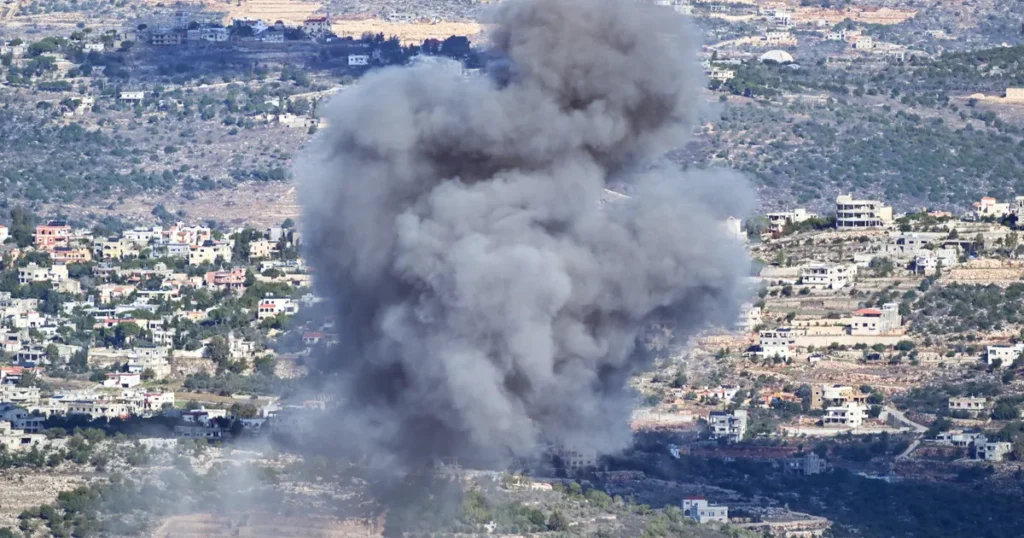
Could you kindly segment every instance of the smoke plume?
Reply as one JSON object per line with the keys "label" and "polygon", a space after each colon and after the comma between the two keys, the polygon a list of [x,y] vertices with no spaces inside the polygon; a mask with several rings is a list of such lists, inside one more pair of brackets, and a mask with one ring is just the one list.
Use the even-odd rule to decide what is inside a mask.
{"label": "smoke plume", "polygon": [[[703,76],[696,62],[697,38],[673,11],[622,0],[505,0],[493,11],[491,42],[502,76],[466,76],[438,66],[380,69],[336,97],[324,110],[329,125],[315,140],[298,165],[305,243],[318,288],[329,300],[341,341],[327,357],[339,404],[337,443],[383,458],[399,472],[424,468],[434,461],[454,458],[477,465],[500,465],[518,457],[533,457],[551,444],[608,453],[629,443],[628,417],[634,397],[625,385],[631,373],[646,366],[649,355],[638,341],[645,328],[661,323],[684,341],[710,324],[732,323],[749,264],[743,247],[726,232],[725,219],[744,214],[752,202],[742,178],[727,171],[680,171],[657,160],[661,154],[685,143],[701,111]],[[607,195],[609,181],[627,186],[629,197]]]}

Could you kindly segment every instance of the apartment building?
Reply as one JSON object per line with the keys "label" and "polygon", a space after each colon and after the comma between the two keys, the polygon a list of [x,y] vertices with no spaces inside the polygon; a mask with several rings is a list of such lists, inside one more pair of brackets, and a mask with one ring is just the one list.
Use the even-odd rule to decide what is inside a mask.
{"label": "apartment building", "polygon": [[800,283],[807,287],[818,289],[838,290],[843,288],[854,281],[857,273],[857,267],[853,264],[838,264],[817,263],[804,266],[800,272]]}
{"label": "apartment building", "polygon": [[851,195],[839,195],[836,200],[836,227],[840,230],[851,230],[871,228],[879,228],[890,225],[893,221],[892,206],[885,206],[882,202],[875,200],[854,200]]}
{"label": "apartment building", "polygon": [[865,404],[850,402],[844,405],[838,406],[827,407],[825,411],[825,415],[823,419],[823,425],[827,427],[833,427],[840,426],[850,428],[857,428],[862,426],[867,417],[868,408]]}
{"label": "apartment building", "polygon": [[1001,361],[1002,366],[1008,366],[1014,364],[1024,350],[1024,343],[1018,343],[1010,345],[989,345],[986,349],[986,361],[990,366],[997,359]]}
{"label": "apartment building", "polygon": [[784,229],[786,225],[791,224],[800,223],[810,219],[819,217],[816,213],[809,212],[803,208],[798,208],[791,211],[777,212],[766,213],[766,216],[769,222],[769,231],[777,233],[781,233]]}
{"label": "apartment building", "polygon": [[720,505],[710,505],[706,499],[702,497],[689,497],[682,500],[681,507],[685,516],[699,523],[717,522],[722,523],[728,523],[728,507]]}
{"label": "apartment building", "polygon": [[741,440],[746,433],[748,415],[746,410],[737,410],[732,412],[722,411],[713,411],[709,414],[708,423],[711,438],[716,439],[725,439],[730,442],[737,442]]}
{"label": "apartment building", "polygon": [[959,411],[966,412],[972,416],[976,416],[986,410],[988,400],[984,397],[969,397],[950,397],[948,400],[948,409],[951,411]]}

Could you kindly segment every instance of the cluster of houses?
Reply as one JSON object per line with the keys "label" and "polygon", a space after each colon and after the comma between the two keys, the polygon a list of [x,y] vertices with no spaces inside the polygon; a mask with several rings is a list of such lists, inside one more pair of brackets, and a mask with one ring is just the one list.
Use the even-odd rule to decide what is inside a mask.
{"label": "cluster of houses", "polygon": [[180,10],[175,13],[173,22],[144,29],[146,39],[152,46],[179,46],[184,44],[204,42],[219,43],[231,40],[272,43],[282,43],[288,40],[319,40],[331,34],[331,23],[328,15],[306,18],[300,27],[288,27],[281,19],[269,24],[261,19],[242,18],[233,20],[229,26],[224,26],[210,14]]}

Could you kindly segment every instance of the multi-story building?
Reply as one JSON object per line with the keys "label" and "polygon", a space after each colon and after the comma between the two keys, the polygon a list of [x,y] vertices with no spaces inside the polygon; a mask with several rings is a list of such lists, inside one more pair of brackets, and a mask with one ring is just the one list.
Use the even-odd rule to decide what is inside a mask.
{"label": "multi-story building", "polygon": [[212,264],[216,263],[219,259],[226,263],[230,262],[232,258],[232,253],[230,245],[224,242],[218,242],[209,240],[200,245],[190,247],[188,261],[189,265],[197,265]]}
{"label": "multi-story building", "polygon": [[41,267],[33,262],[25,266],[18,269],[18,279],[20,284],[30,284],[34,282],[50,282],[57,283],[62,282],[68,279],[69,275],[66,265],[61,264],[48,267]]}
{"label": "multi-story building", "polygon": [[849,403],[866,404],[870,394],[864,393],[854,387],[842,385],[813,385],[811,388],[811,407],[815,409],[823,409],[828,407],[843,406]]}
{"label": "multi-story building", "polygon": [[46,224],[37,226],[35,231],[34,240],[35,247],[42,250],[50,250],[57,247],[64,247],[68,246],[71,228],[66,222],[60,221],[51,221]]}
{"label": "multi-story building", "polygon": [[1014,364],[1024,350],[1024,343],[1018,343],[1010,345],[991,345],[986,347],[986,361],[990,366],[997,359],[1001,361],[1002,366],[1008,366]]}
{"label": "multi-story building", "polygon": [[245,288],[246,272],[244,268],[235,268],[228,271],[215,271],[207,272],[204,278],[205,286],[218,289],[237,290],[241,290]]}
{"label": "multi-story building", "polygon": [[75,248],[57,247],[51,251],[51,258],[53,262],[62,264],[75,263],[89,263],[92,259],[92,255],[88,248]]}
{"label": "multi-story building", "polygon": [[827,472],[829,468],[827,461],[817,455],[813,452],[808,452],[802,456],[790,459],[787,463],[786,470],[789,472],[810,476]]}
{"label": "multi-story building", "polygon": [[849,195],[839,195],[836,200],[836,227],[840,230],[845,230],[871,228],[879,228],[890,225],[893,220],[892,207],[883,205],[879,200],[855,200]]}
{"label": "multi-story building", "polygon": [[864,308],[853,312],[849,329],[849,333],[854,336],[875,336],[892,334],[898,331],[902,324],[902,317],[899,313],[899,303],[886,303],[880,308]]}
{"label": "multi-story building", "polygon": [[966,448],[973,444],[978,438],[984,438],[984,434],[979,432],[949,431],[939,433],[935,439],[936,443],[955,447]]}
{"label": "multi-story building", "polygon": [[258,306],[257,319],[261,320],[282,314],[289,315],[295,315],[298,311],[298,304],[292,299],[286,298],[264,297]]}
{"label": "multi-story building", "polygon": [[1002,442],[990,441],[983,435],[976,438],[972,444],[971,457],[972,459],[988,461],[1002,461],[1006,455],[1010,453],[1013,445],[1009,442]]}
{"label": "multi-story building", "polygon": [[841,289],[854,281],[857,273],[857,268],[855,264],[838,264],[816,263],[801,268],[800,277],[800,283],[805,286],[817,289],[830,289],[834,290]]}
{"label": "multi-story building", "polygon": [[777,233],[781,233],[787,224],[791,224],[800,223],[813,218],[818,218],[817,214],[809,212],[803,208],[798,208],[791,211],[777,212],[767,213],[766,216],[769,222],[769,231]]}
{"label": "multi-story building", "polygon": [[717,522],[722,523],[728,523],[728,507],[719,505],[710,505],[706,499],[702,497],[688,497],[682,500],[681,507],[683,511],[683,515],[699,523]]}
{"label": "multi-story building", "polygon": [[980,201],[973,204],[974,210],[974,217],[978,219],[992,217],[990,218],[1000,219],[1008,215],[1011,211],[1009,202],[999,203],[995,197],[983,197]]}
{"label": "multi-story building", "polygon": [[737,323],[737,328],[743,331],[748,332],[752,331],[762,323],[762,311],[761,307],[749,303],[745,303],[741,306],[739,319]]}
{"label": "multi-story building", "polygon": [[860,403],[850,402],[840,406],[827,407],[823,421],[824,426],[841,426],[851,428],[857,428],[861,426],[867,417],[867,406]]}
{"label": "multi-story building", "polygon": [[943,248],[945,249],[927,250],[922,252],[914,258],[913,267],[915,273],[927,275],[933,275],[937,273],[940,266],[948,268],[958,263],[959,257],[957,250],[950,248]]}
{"label": "multi-story building", "polygon": [[250,258],[261,258],[265,259],[270,258],[276,247],[276,243],[263,239],[250,242],[249,253]]}
{"label": "multi-story building", "polygon": [[331,25],[329,16],[325,15],[325,16],[309,18],[303,21],[302,29],[305,34],[311,37],[321,37],[330,32]]}
{"label": "multi-story building", "polygon": [[713,411],[709,414],[708,423],[711,438],[716,439],[725,439],[730,442],[736,442],[741,441],[746,432],[747,422],[747,411],[743,410],[737,410],[732,412],[722,411]]}

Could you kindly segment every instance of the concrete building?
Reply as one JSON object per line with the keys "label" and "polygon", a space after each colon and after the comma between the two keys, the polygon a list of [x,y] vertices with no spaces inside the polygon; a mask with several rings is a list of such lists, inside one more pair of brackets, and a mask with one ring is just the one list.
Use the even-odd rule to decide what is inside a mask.
{"label": "concrete building", "polygon": [[250,259],[259,258],[263,258],[265,259],[270,258],[276,247],[276,243],[263,239],[250,242],[249,253]]}
{"label": "concrete building", "polygon": [[902,324],[902,317],[899,313],[899,303],[885,303],[881,309],[875,308],[865,308],[854,311],[851,320],[849,332],[853,336],[873,336],[890,335],[898,331]]}
{"label": "concrete building", "polygon": [[31,450],[32,447],[41,447],[47,443],[46,435],[38,433],[29,433],[19,429],[14,428],[12,424],[8,422],[0,422],[0,446],[9,451],[24,451]]}
{"label": "concrete building", "polygon": [[789,472],[800,474],[807,476],[821,474],[829,470],[828,462],[813,452],[808,452],[802,456],[791,459],[787,461],[786,470]]}
{"label": "concrete building", "polygon": [[289,298],[264,297],[258,306],[257,319],[261,320],[283,314],[286,315],[295,315],[298,311],[298,304],[293,300]]}
{"label": "concrete building", "polygon": [[867,417],[867,406],[864,404],[851,402],[840,406],[827,407],[823,421],[823,426],[830,427],[840,426],[850,428],[857,428],[862,426]]}
{"label": "concrete building", "polygon": [[1010,202],[999,203],[995,197],[984,197],[978,202],[973,203],[974,210],[973,213],[974,217],[979,219],[992,217],[990,218],[1001,219],[1010,213]]}
{"label": "concrete building", "polygon": [[573,449],[563,448],[559,448],[554,451],[556,456],[561,460],[566,471],[571,472],[575,472],[596,466],[598,457],[596,450],[581,448]]}
{"label": "concrete building", "polygon": [[728,523],[728,507],[719,505],[711,505],[702,497],[689,497],[682,500],[681,507],[685,516],[699,523],[707,523],[711,522]]}
{"label": "concrete building", "polygon": [[34,235],[34,244],[37,249],[44,250],[50,250],[57,247],[68,247],[71,228],[68,224],[62,221],[51,221],[46,224],[37,226]]}
{"label": "concrete building", "polygon": [[918,274],[933,275],[937,273],[940,267],[947,268],[956,264],[959,260],[959,256],[957,250],[952,248],[942,248],[944,249],[926,250],[922,252],[914,258],[913,265],[914,272]]}
{"label": "concrete building", "polygon": [[815,409],[824,409],[828,407],[844,406],[849,403],[854,403],[866,405],[869,395],[853,387],[844,385],[813,385],[811,389],[811,407]]}
{"label": "concrete building", "polygon": [[35,282],[46,282],[59,283],[67,280],[69,276],[68,270],[66,265],[61,264],[48,267],[41,267],[33,262],[25,266],[18,269],[18,282],[23,285]]}
{"label": "concrete building", "polygon": [[879,228],[890,225],[893,220],[892,207],[883,205],[879,200],[854,200],[851,195],[839,195],[836,200],[836,226],[838,230],[851,230],[871,228]]}
{"label": "concrete building", "polygon": [[227,263],[231,262],[232,254],[231,248],[228,243],[209,240],[199,245],[190,247],[188,260],[188,264],[192,266],[217,263],[218,258]]}
{"label": "concrete building", "polygon": [[737,410],[731,413],[726,411],[713,411],[709,414],[708,423],[711,438],[716,439],[725,439],[730,442],[736,442],[741,441],[746,432],[748,415],[746,410]]}
{"label": "concrete building", "polygon": [[302,28],[303,32],[308,36],[316,38],[321,37],[330,32],[331,25],[329,16],[325,16],[309,18],[303,21]]}
{"label": "concrete building", "polygon": [[767,213],[766,216],[769,222],[769,231],[777,233],[781,233],[784,229],[786,225],[798,223],[814,218],[818,217],[817,213],[812,213],[803,208],[798,208],[791,211],[777,212]]}
{"label": "concrete building", "polygon": [[997,359],[1001,361],[1001,365],[1005,367],[1014,364],[1024,350],[1024,343],[1018,343],[1010,345],[991,345],[986,347],[986,361],[990,366]]}
{"label": "concrete building", "polygon": [[1003,442],[989,441],[983,434],[975,439],[972,444],[971,457],[972,459],[988,461],[1002,461],[1006,455],[1012,452],[1012,443],[1008,442]]}
{"label": "concrete building", "polygon": [[141,373],[136,373],[125,372],[121,373],[107,373],[106,378],[103,382],[103,387],[132,388],[141,384]]}
{"label": "concrete building", "polygon": [[934,440],[938,444],[963,448],[969,447],[979,438],[984,438],[984,434],[979,432],[949,431],[939,433]]}
{"label": "concrete building", "polygon": [[801,268],[800,275],[800,284],[815,289],[827,289],[836,290],[841,289],[854,281],[857,273],[857,267],[853,264],[837,264],[815,263]]}
{"label": "concrete building", "polygon": [[740,315],[737,324],[738,329],[745,332],[751,332],[758,326],[762,324],[762,309],[758,306],[748,303],[744,303],[741,307]]}
{"label": "concrete building", "polygon": [[963,411],[975,416],[985,411],[987,406],[988,400],[984,397],[950,397],[948,400],[948,409],[951,411]]}

